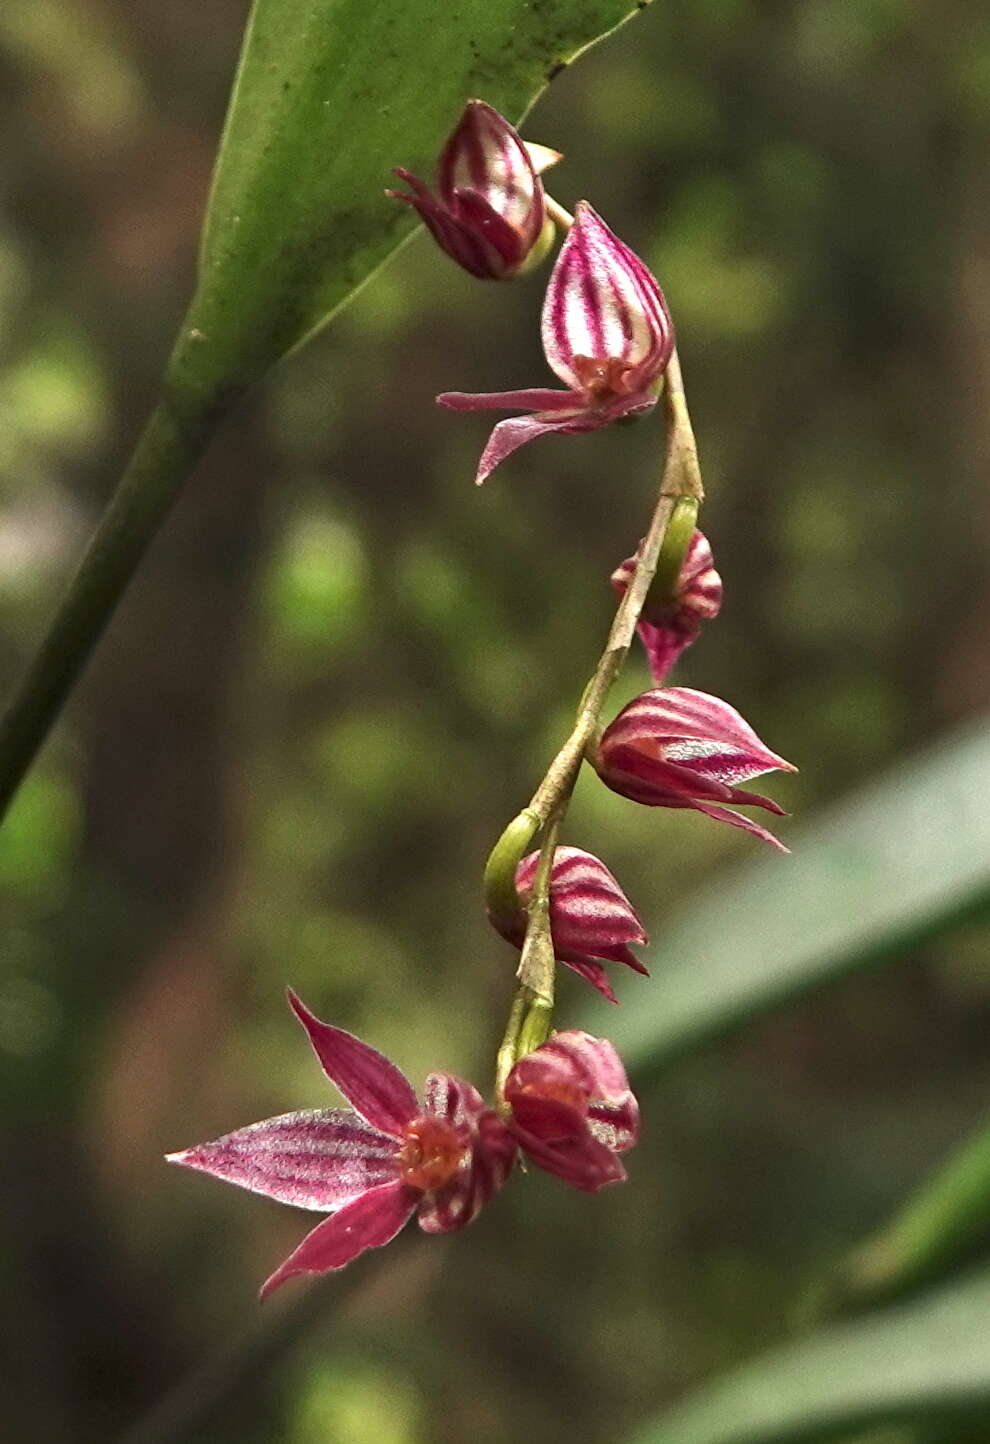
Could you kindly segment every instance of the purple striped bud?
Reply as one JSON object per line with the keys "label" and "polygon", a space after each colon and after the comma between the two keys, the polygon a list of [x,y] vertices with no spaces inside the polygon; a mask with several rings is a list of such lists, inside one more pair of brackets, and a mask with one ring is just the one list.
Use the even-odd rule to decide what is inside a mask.
{"label": "purple striped bud", "polygon": [[440,404],[454,410],[517,409],[535,413],[497,423],[483,453],[476,478],[479,485],[501,461],[524,444],[548,433],[574,434],[597,430],[619,419],[647,411],[656,404],[659,380],[674,349],[674,329],[663,293],[645,264],[615,235],[587,202],[578,203],[574,225],[563,245],[549,281],[542,315],[542,340],[548,364],[569,389],[564,391],[547,388],[482,394],[445,393],[437,398]]}
{"label": "purple striped bud", "polygon": [[[722,601],[722,582],[715,568],[710,544],[700,531],[695,530],[689,543],[677,582],[676,595],[670,604],[652,603],[649,596],[637,627],[638,634],[645,648],[653,680],[658,686],[663,683],[681,653],[698,638],[702,621],[717,617]],[[620,596],[624,594],[632,578],[639,553],[625,561],[612,573],[611,583]]]}
{"label": "purple striped bud", "polygon": [[617,1155],[635,1145],[639,1132],[639,1108],[613,1044],[576,1030],[561,1031],[516,1063],[506,1079],[505,1100],[511,1111],[509,1128],[531,1162],[577,1188],[594,1193],[607,1183],[625,1180],[627,1174]]}
{"label": "purple striped bud", "polygon": [[[632,952],[628,944],[645,944],[648,940],[639,918],[611,871],[595,856],[574,847],[558,847],[555,851],[550,880],[550,921],[555,958],[585,979],[610,1002],[618,1002],[600,960],[623,963],[642,975],[648,975],[648,971]],[[515,884],[522,908],[528,906],[539,860],[538,851],[521,860],[515,875]],[[525,916],[521,914],[514,929],[497,929],[515,946],[521,948],[525,933]]]}
{"label": "purple striped bud", "polygon": [[797,771],[794,766],[768,749],[735,709],[714,696],[691,689],[674,687],[651,690],[629,703],[603,733],[592,761],[602,780],[616,793],[646,805],[693,809],[744,830],[786,852],[776,837],[747,817],[722,804],[731,803],[759,806],[777,815],[786,815],[778,803],[734,785],[771,770]]}
{"label": "purple striped bud", "polygon": [[312,1230],[262,1287],[262,1298],[293,1276],[339,1269],[366,1250],[388,1244],[415,1212],[422,1230],[438,1234],[464,1228],[503,1184],[515,1159],[516,1145],[506,1127],[473,1086],[449,1074],[432,1074],[427,1080],[423,1105],[400,1070],[381,1054],[352,1035],[317,1020],[290,990],[289,1000],[325,1072],[353,1109],[308,1110],[268,1119],[168,1157],[172,1161],[298,1207],[327,1212],[331,1215]]}
{"label": "purple striped bud", "polygon": [[543,257],[553,238],[553,226],[546,215],[544,190],[538,174],[562,157],[547,147],[525,144],[510,123],[490,106],[479,100],[470,100],[441,152],[435,196],[420,179],[401,167],[393,172],[412,188],[412,194],[388,189],[385,193],[414,207],[440,247],[470,274],[483,279],[507,279]]}

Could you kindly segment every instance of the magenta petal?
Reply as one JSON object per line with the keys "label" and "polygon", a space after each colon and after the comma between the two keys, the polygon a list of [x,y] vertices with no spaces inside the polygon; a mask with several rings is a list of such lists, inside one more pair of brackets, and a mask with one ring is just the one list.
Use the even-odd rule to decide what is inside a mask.
{"label": "magenta petal", "polygon": [[511,1110],[510,1127],[527,1156],[538,1166],[553,1173],[576,1188],[592,1191],[626,1176],[615,1152],[630,1147],[638,1135],[638,1106],[630,1090],[624,1068],[612,1044],[577,1030],[568,1030],[555,1035],[535,1051],[518,1060],[505,1084],[505,1099]]}
{"label": "magenta petal", "polygon": [[540,1059],[541,1065],[553,1071],[562,1081],[569,1081],[587,1090],[591,1097],[615,1103],[624,1101],[630,1093],[626,1072],[615,1048],[607,1039],[598,1038],[581,1030],[564,1030],[557,1033],[535,1053],[528,1055],[529,1059]]}
{"label": "magenta petal", "polygon": [[437,1073],[429,1076],[425,1088],[426,1107],[428,1112],[463,1130],[470,1143],[456,1172],[445,1185],[424,1194],[418,1213],[419,1226],[427,1233],[445,1233],[463,1228],[474,1219],[481,1208],[505,1182],[516,1154],[516,1144],[502,1120],[489,1108],[476,1088],[454,1075]]}
{"label": "magenta petal", "polygon": [[454,211],[463,199],[461,191],[477,192],[516,234],[517,263],[524,257],[540,233],[544,219],[543,187],[537,176],[529,151],[513,126],[492,107],[480,100],[470,100],[445,145],[439,161],[438,188],[444,203]]}
{"label": "magenta petal", "polygon": [[786,855],[790,850],[770,832],[751,819],[729,808],[697,802],[693,804],[694,809],[717,821],[725,822],[744,831],[769,844]]}
{"label": "magenta petal", "polygon": [[404,1128],[419,1112],[418,1100],[412,1087],[400,1070],[379,1052],[347,1032],[333,1027],[316,1018],[289,988],[288,995],[290,1005],[305,1029],[325,1073],[356,1111],[374,1127],[396,1138],[402,1138]]}
{"label": "magenta petal", "polygon": [[632,744],[619,744],[613,735],[600,753],[607,765],[602,775],[608,786],[621,794],[646,805],[670,807],[692,807],[697,799],[719,802],[731,802],[738,790],[712,776],[699,775],[688,763],[674,763]]}
{"label": "magenta petal", "polygon": [[[648,692],[631,705],[646,718],[652,734],[662,739],[664,757],[674,762],[684,761],[697,771],[704,771],[729,784],[745,780],[771,770],[795,771],[794,766],[767,748],[737,710],[721,699],[694,689],[671,687]],[[681,738],[687,745],[678,747]],[[705,743],[703,748],[694,743]]]}
{"label": "magenta petal", "polygon": [[545,1143],[558,1142],[582,1137],[587,1131],[587,1107],[547,1092],[541,1093],[530,1084],[531,1091],[515,1087],[511,1092],[512,1115],[514,1126],[531,1140],[536,1139]]}
{"label": "magenta petal", "polygon": [[[639,919],[616,879],[601,860],[578,848],[560,847],[555,851],[550,883],[550,920],[556,958],[584,978],[610,1002],[618,1002],[603,970],[595,959],[621,962],[644,974],[646,970],[629,949],[628,943],[647,943],[647,937]],[[539,854],[535,852],[525,857],[517,867],[515,881],[521,904],[527,904],[538,864]],[[509,939],[518,945],[522,939],[513,937]]]}
{"label": "magenta petal", "polygon": [[424,1090],[425,1109],[428,1113],[438,1116],[453,1124],[473,1124],[487,1106],[481,1094],[473,1085],[453,1075],[445,1073],[433,1073],[427,1078]]}
{"label": "magenta petal", "polygon": [[452,207],[456,219],[461,222],[469,233],[476,236],[494,251],[497,258],[497,265],[507,269],[518,266],[529,248],[530,241],[523,242],[518,231],[494,209],[490,202],[477,192],[469,189],[457,189]]}
{"label": "magenta petal", "polygon": [[619,1005],[619,1000],[612,987],[605,969],[600,963],[590,958],[572,954],[570,955],[559,954],[557,960],[588,982],[607,1001],[615,1005]]}
{"label": "magenta petal", "polygon": [[437,403],[449,409],[460,411],[491,410],[568,411],[580,416],[584,409],[573,392],[549,388],[528,389],[490,393],[467,393],[453,392],[443,393],[436,398]]}
{"label": "magenta petal", "polygon": [[545,435],[556,433],[574,434],[594,430],[607,424],[610,418],[603,418],[590,411],[575,412],[566,413],[566,419],[553,419],[546,413],[525,417],[513,418],[497,423],[481,456],[475,481],[480,486],[497,466],[520,447]]}
{"label": "magenta petal", "polygon": [[623,1152],[634,1146],[639,1137],[640,1123],[639,1105],[630,1090],[618,1102],[609,1102],[602,1100],[593,1100],[588,1109],[588,1119],[591,1132],[596,1139],[614,1151]]}
{"label": "magenta petal", "polygon": [[[578,848],[560,847],[555,851],[550,883],[550,920],[555,943],[562,949],[595,957],[610,957],[611,953],[599,949],[614,950],[619,944],[647,943],[647,936],[637,915],[614,875],[597,857]],[[521,862],[516,872],[516,885],[522,901],[526,903],[535,875],[540,854],[532,853]]]}
{"label": "magenta petal", "polygon": [[413,195],[387,188],[385,194],[391,198],[402,201],[413,207],[440,247],[475,278],[489,279],[504,272],[505,266],[499,250],[487,236],[477,232],[439,204],[427,188],[418,178],[403,170],[395,170],[415,190]]}
{"label": "magenta petal", "polygon": [[396,1139],[373,1128],[353,1112],[341,1110],[310,1110],[296,1112],[258,1122],[209,1142],[167,1156],[169,1160],[288,1204],[314,1210],[328,1211],[364,1192],[398,1177]]}
{"label": "magenta petal", "polygon": [[632,952],[630,948],[622,944],[602,948],[598,956],[607,961],[620,962],[642,976],[650,977],[649,969]]}
{"label": "magenta petal", "polygon": [[657,625],[641,618],[637,627],[637,632],[645,650],[652,680],[658,685],[662,684],[683,652],[697,640],[701,630],[699,621],[687,623],[679,621],[664,625]]}
{"label": "magenta petal", "polygon": [[542,316],[542,337],[547,362],[564,383],[578,390],[584,385],[574,358],[582,357],[615,361],[626,367],[638,386],[648,386],[661,374],[672,353],[674,342],[673,325],[660,287],[643,262],[610,229],[587,202],[578,203],[575,222],[560,251],[548,285]]}
{"label": "magenta petal", "polygon": [[583,1191],[596,1192],[607,1184],[624,1181],[627,1176],[625,1168],[612,1150],[587,1133],[581,1138],[547,1142],[529,1135],[523,1129],[516,1129],[516,1136],[528,1159],[538,1167],[556,1176],[571,1186]]}
{"label": "magenta petal", "polygon": [[396,1181],[370,1190],[354,1199],[311,1231],[293,1253],[269,1278],[261,1288],[260,1297],[264,1299],[290,1278],[302,1274],[322,1273],[342,1268],[367,1249],[385,1246],[396,1236],[414,1211],[419,1194]]}

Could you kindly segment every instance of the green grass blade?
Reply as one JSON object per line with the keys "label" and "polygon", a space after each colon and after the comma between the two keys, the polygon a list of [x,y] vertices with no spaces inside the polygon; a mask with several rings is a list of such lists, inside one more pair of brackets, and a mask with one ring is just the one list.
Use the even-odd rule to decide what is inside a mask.
{"label": "green grass blade", "polygon": [[942,1274],[990,1240],[990,1127],[985,1125],[915,1192],[884,1227],[858,1246],[839,1267],[836,1277],[830,1282],[825,1303],[841,1307],[859,1307],[894,1297]]}
{"label": "green grass blade", "polygon": [[721,1377],[663,1418],[635,1433],[634,1444],[798,1444],[839,1439],[855,1429],[895,1422],[962,1417],[990,1407],[990,1270],[984,1270],[956,1285],[845,1326],[832,1328],[804,1341],[780,1349]]}

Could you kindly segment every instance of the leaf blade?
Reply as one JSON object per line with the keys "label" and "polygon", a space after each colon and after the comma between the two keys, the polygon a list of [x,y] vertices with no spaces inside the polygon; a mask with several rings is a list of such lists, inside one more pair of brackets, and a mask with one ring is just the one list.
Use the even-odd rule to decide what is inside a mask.
{"label": "leaf blade", "polygon": [[811,1339],[783,1347],[714,1381],[659,1421],[647,1425],[634,1436],[634,1444],[795,1444],[799,1441],[836,1439],[852,1429],[876,1424],[973,1411],[990,1405],[990,1333],[985,1326],[990,1304],[990,1269],[985,1269],[958,1284],[858,1322],[824,1331]]}
{"label": "leaf blade", "polygon": [[245,39],[204,226],[199,285],[185,330],[198,344],[180,348],[174,370],[192,380],[207,372],[249,384],[319,327],[413,229],[416,222],[384,195],[393,166],[401,164],[432,179],[440,146],[468,99],[478,94],[511,118],[526,112],[555,70],[636,13],[634,0],[549,0],[538,6],[523,0],[462,0],[455,13],[438,9],[433,0],[392,0],[370,7],[365,0],[256,0]]}

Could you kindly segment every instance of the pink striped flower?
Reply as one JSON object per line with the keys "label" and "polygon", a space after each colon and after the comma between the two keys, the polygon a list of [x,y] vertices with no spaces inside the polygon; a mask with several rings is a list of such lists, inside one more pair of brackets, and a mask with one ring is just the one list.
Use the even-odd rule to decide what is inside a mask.
{"label": "pink striped flower", "polygon": [[412,193],[390,190],[385,193],[414,207],[440,247],[469,273],[479,278],[508,279],[529,262],[535,263],[545,254],[553,239],[553,225],[546,217],[545,196],[539,173],[560,159],[559,153],[546,147],[525,144],[510,123],[490,106],[479,100],[470,100],[444,147],[439,160],[436,196],[418,177],[401,167],[393,172],[411,187]]}
{"label": "pink striped flower", "polygon": [[751,833],[783,851],[787,851],[773,835],[747,817],[724,805],[730,803],[759,806],[777,815],[785,815],[783,809],[772,800],[734,785],[774,769],[795,772],[795,766],[768,750],[738,712],[720,699],[692,689],[672,687],[648,691],[627,705],[603,733],[592,761],[601,778],[613,791],[645,805],[678,808],[690,808]]}
{"label": "pink striped flower", "polygon": [[625,1180],[627,1172],[617,1155],[635,1145],[639,1131],[639,1109],[620,1060],[611,1042],[573,1029],[554,1034],[546,1043],[517,1062],[507,1077],[504,1099],[511,1110],[508,1127],[532,1163],[584,1191],[596,1192],[605,1184]]}
{"label": "pink striped flower", "polygon": [[470,1084],[442,1072],[428,1076],[423,1106],[399,1068],[355,1036],[317,1020],[290,990],[289,1002],[305,1030],[327,1077],[334,1083],[354,1109],[307,1110],[271,1118],[170,1156],[170,1160],[294,1206],[330,1213],[263,1284],[262,1298],[293,1276],[340,1269],[365,1250],[388,1244],[415,1212],[422,1230],[440,1234],[465,1227],[506,1180],[517,1148],[503,1123]]}
{"label": "pink striped flower", "polygon": [[[550,923],[556,958],[591,983],[609,1002],[618,1002],[600,960],[623,963],[644,976],[649,972],[630,950],[629,943],[647,944],[647,936],[637,915],[613,874],[601,861],[589,853],[573,847],[557,847],[550,877]],[[516,888],[522,907],[528,906],[540,855],[535,851],[520,862],[515,875]],[[499,928],[508,941],[521,948],[525,933],[525,916],[521,914],[515,929]]]}
{"label": "pink striped flower", "polygon": [[596,430],[621,418],[646,411],[657,403],[658,381],[673,351],[674,328],[660,287],[643,262],[609,228],[587,202],[579,202],[572,229],[562,247],[549,282],[542,314],[542,340],[548,364],[569,390],[537,389],[481,394],[445,393],[437,398],[441,405],[460,411],[514,409],[535,413],[496,424],[481,458],[476,479],[479,485],[503,459],[528,442],[551,432],[574,434]]}
{"label": "pink striped flower", "polygon": [[[678,579],[675,598],[667,605],[655,603],[648,597],[637,627],[638,634],[646,651],[652,677],[657,686],[661,685],[683,651],[695,641],[700,633],[702,621],[718,616],[722,601],[722,582],[715,568],[710,544],[700,531],[695,530],[688,546]],[[637,560],[635,556],[626,560],[612,573],[611,583],[620,595],[624,594],[632,578]]]}

